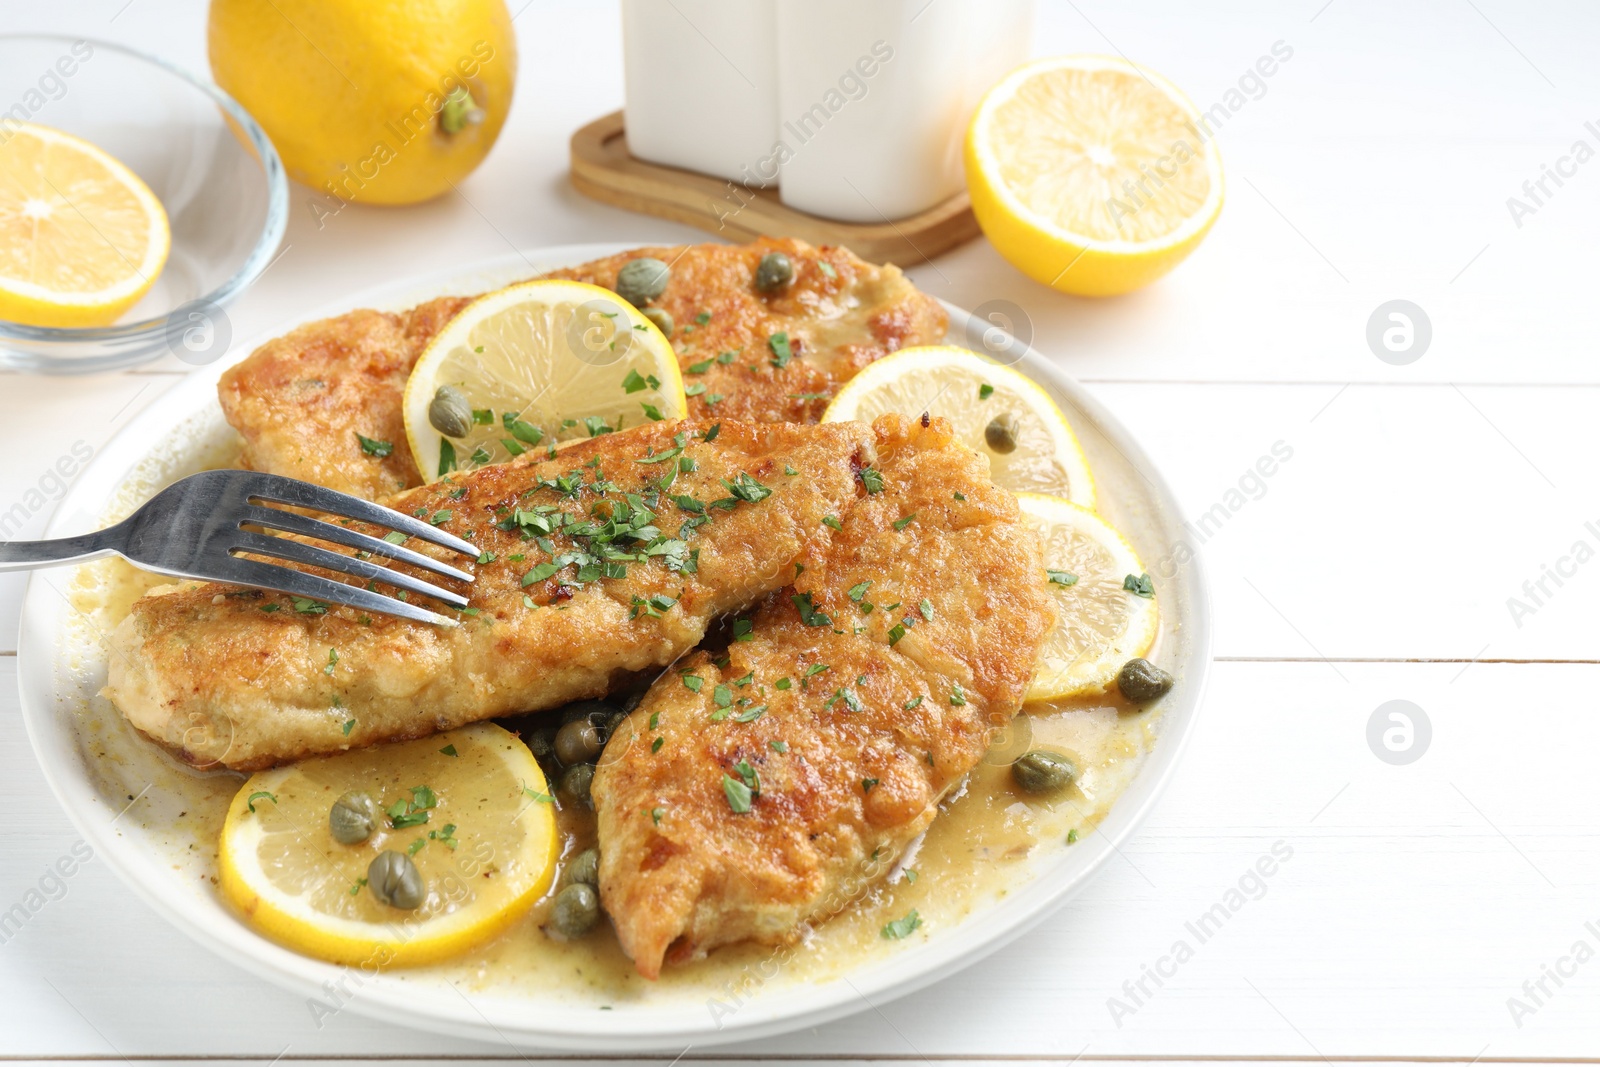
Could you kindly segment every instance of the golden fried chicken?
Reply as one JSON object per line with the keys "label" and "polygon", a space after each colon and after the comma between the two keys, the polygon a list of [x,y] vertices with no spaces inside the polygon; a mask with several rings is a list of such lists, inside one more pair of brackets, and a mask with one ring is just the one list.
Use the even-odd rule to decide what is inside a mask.
{"label": "golden fried chicken", "polygon": [[687,421],[655,423],[571,445],[553,459],[525,460],[480,469],[401,494],[387,502],[471,540],[483,549],[460,626],[445,628],[221,584],[187,584],[141,598],[113,636],[107,693],[131,724],[193,763],[250,770],[601,695],[629,673],[667,664],[699,643],[711,621],[789,583],[804,546],[856,495],[856,469],[873,443],[870,429],[857,423],[808,426]]}
{"label": "golden fried chicken", "polygon": [[926,425],[887,415],[875,424],[875,462],[861,472],[856,497],[839,516],[839,530],[809,542],[796,580],[756,610],[720,658],[701,650],[657,681],[606,749],[592,785],[599,826],[601,900],[639,973],[655,979],[666,959],[693,958],[718,945],[749,939],[772,944],[794,941],[803,923],[831,916],[888,870],[907,844],[930,825],[940,800],[978,762],[992,735],[1019,711],[1041,642],[1054,622],[1040,545],[1021,521],[1014,496],[990,484],[986,461],[953,439],[942,419]]}
{"label": "golden fried chicken", "polygon": [[[398,314],[362,310],[303,326],[266,344],[222,376],[217,391],[225,417],[244,438],[243,466],[303,480],[368,499],[378,499],[422,483],[408,447],[401,409],[402,390],[416,359],[432,337],[471,300],[447,296]],[[397,446],[384,457],[363,448],[361,437]]]}
{"label": "golden fried chicken", "polygon": [[[690,416],[762,421],[815,422],[833,390],[868,363],[901,347],[942,341],[948,318],[938,302],[918,291],[896,267],[868,265],[844,248],[814,248],[798,240],[763,240],[747,246],[705,245],[642,248],[548,275],[614,288],[618,271],[631,259],[651,255],[671,264],[671,281],[653,305],[667,309],[678,325],[673,340],[690,386],[704,386],[690,400]],[[452,296],[395,315],[367,310],[309,324],[263,346],[225,373],[218,386],[224,416],[244,437],[243,465],[375,499],[422,482],[405,442],[401,405],[405,379],[427,342],[470,300]],[[784,252],[791,260],[794,278],[771,295],[755,291],[755,266],[767,252]],[[397,445],[387,457],[376,457],[362,447],[361,437]]]}

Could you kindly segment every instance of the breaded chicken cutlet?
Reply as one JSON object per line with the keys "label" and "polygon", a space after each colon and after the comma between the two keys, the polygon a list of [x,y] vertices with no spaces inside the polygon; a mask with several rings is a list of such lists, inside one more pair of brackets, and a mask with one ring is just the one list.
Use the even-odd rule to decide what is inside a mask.
{"label": "breaded chicken cutlet", "polygon": [[750,616],[749,632],[729,644],[723,659],[701,650],[655,683],[604,752],[592,785],[600,831],[600,894],[624,948],[644,977],[657,978],[664,961],[698,957],[715,946],[750,939],[772,944],[795,941],[803,924],[836,913],[887,872],[906,845],[932,823],[942,797],[976,765],[995,733],[1020,710],[1042,641],[1055,622],[1040,547],[1011,494],[990,484],[985,460],[953,439],[947,424],[883,416],[874,426],[874,465],[831,536],[808,544],[797,577]]}
{"label": "breaded chicken cutlet", "polygon": [[[942,342],[948,318],[940,303],[917,290],[897,267],[870,265],[841,247],[816,248],[798,240],[763,240],[740,246],[712,244],[641,248],[545,275],[615,288],[619,270],[630,260],[652,256],[671,265],[671,281],[651,306],[665,309],[678,325],[672,341],[688,381],[706,387],[689,401],[689,416],[768,422],[816,422],[833,391],[870,362],[902,347]],[[423,482],[407,447],[377,457],[362,447],[360,437],[403,443],[402,395],[407,375],[428,343],[472,298],[446,296],[398,314],[363,310],[306,325],[261,347],[223,375],[217,390],[225,416],[244,439],[243,465],[375,500]],[[755,287],[756,266],[768,252],[783,252],[791,260],[793,280],[772,293],[761,293]],[[774,335],[783,335],[787,345],[772,346]]]}
{"label": "breaded chicken cutlet", "polygon": [[[523,460],[454,476],[387,500],[481,546],[469,598],[459,626],[447,628],[218,583],[191,583],[144,596],[113,634],[107,693],[132,725],[194,764],[252,770],[604,695],[629,673],[665,665],[698,645],[711,621],[787,584],[802,550],[859,491],[854,469],[872,443],[870,428],[854,422],[819,426],[686,421],[653,423],[574,444],[553,459]],[[436,612],[453,610],[423,598]]]}

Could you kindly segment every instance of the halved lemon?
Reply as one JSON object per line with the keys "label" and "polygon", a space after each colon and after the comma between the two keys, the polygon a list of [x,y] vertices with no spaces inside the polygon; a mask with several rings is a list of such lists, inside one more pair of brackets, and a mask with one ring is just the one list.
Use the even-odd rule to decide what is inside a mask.
{"label": "halved lemon", "polygon": [[1025,520],[1037,529],[1044,546],[1048,579],[1058,610],[1058,624],[1044,644],[1026,700],[1048,700],[1101,692],[1112,683],[1124,663],[1148,652],[1155,638],[1160,618],[1152,584],[1132,546],[1114,529],[1095,513],[1064,499],[1030,493],[1017,494]]}
{"label": "halved lemon", "polygon": [[[551,450],[564,441],[595,436],[651,420],[683,418],[688,411],[679,364],[669,342],[651,322],[611,291],[575,281],[545,280],[522,283],[485,295],[462,310],[431,342],[410,373],[402,405],[409,444],[421,472],[430,482],[451,472],[505,461],[524,452]],[[460,435],[444,436],[429,414],[441,387],[451,387],[465,397],[470,411],[453,427]]]}
{"label": "halved lemon", "polygon": [[1077,295],[1111,295],[1131,291],[1165,274],[1192,251],[1215,221],[1223,201],[1222,162],[1206,118],[1174,85],[1153,72],[1122,59],[1102,56],[1065,56],[1037,61],[1019,68],[988,92],[969,126],[965,152],[967,180],[975,214],[989,240],[1017,268],[1041,283]]}
{"label": "halved lemon", "polygon": [[[221,890],[253,926],[282,944],[320,959],[369,968],[427,963],[465,951],[494,937],[524,912],[550,884],[559,848],[552,800],[537,762],[518,737],[493,724],[479,724],[418,740],[358,750],[255,774],[239,791],[225,820],[219,856]],[[386,850],[406,855],[422,877],[425,893],[420,905],[408,911],[380,900],[368,882],[368,866]],[[330,832],[329,815],[333,804],[351,790],[371,796],[378,812],[372,837],[358,844],[340,844]]]}
{"label": "halved lemon", "polygon": [[925,412],[948,419],[960,439],[989,459],[993,483],[1016,492],[1039,492],[1065,497],[1088,509],[1094,506],[1094,485],[1086,459],[1064,414],[1043,389],[1024,375],[966,349],[950,346],[920,346],[905,349],[871,364],[842,387],[823,415],[823,422],[870,421],[887,412],[914,416]]}
{"label": "halved lemon", "polygon": [[169,223],[161,203],[137,174],[91,143],[47,127],[22,123],[0,133],[0,319],[36,326],[85,327],[111,324],[148,291],[160,273],[170,250]]}

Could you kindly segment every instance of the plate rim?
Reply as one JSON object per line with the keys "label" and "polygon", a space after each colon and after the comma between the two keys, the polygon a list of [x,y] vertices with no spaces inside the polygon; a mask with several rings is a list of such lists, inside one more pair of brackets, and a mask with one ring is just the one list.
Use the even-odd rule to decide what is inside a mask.
{"label": "plate rim", "polygon": [[[1043,869],[1021,890],[985,907],[938,937],[876,964],[857,982],[838,976],[807,985],[808,995],[797,999],[793,986],[758,1013],[759,998],[741,1006],[729,1024],[691,1020],[665,1027],[644,1013],[536,1012],[495,1012],[504,998],[452,1005],[399,987],[400,983],[375,984],[340,1005],[360,1015],[434,1033],[552,1050],[642,1052],[761,1039],[829,1022],[908,995],[969,967],[1046,921],[1077,895],[1150,816],[1183,758],[1204,704],[1212,662],[1212,606],[1203,559],[1198,548],[1184,566],[1191,629],[1185,635],[1191,651],[1180,699],[1164,707],[1157,739],[1136,774],[1091,835],[1073,847],[1073,858],[1087,860],[1067,874]],[[216,911],[200,915],[161,895],[161,864],[149,862],[116,827],[116,816],[74,764],[78,754],[47,748],[57,731],[54,690],[59,671],[54,620],[61,610],[38,573],[29,577],[20,615],[18,681],[22,715],[37,764],[75,828],[123,882],[167,921],[209,951],[297,995],[320,997],[324,981],[346,970],[285,949],[251,930],[218,900]],[[246,339],[215,363],[185,377],[116,432],[57,505],[45,532],[57,537],[97,480],[123,481],[150,449],[125,447],[171,425],[173,408],[184,418],[197,409],[194,393],[211,393],[222,373],[263,343],[303,323],[358,307],[392,305],[433,286],[443,290],[477,274],[526,265],[578,263],[642,246],[638,243],[606,242],[542,247],[445,268],[366,288],[300,319]],[[1182,526],[1177,498],[1132,433],[1084,386],[1028,343],[1016,342],[1014,363],[1066,395],[1147,483],[1160,520]],[[970,336],[975,316],[941,299],[951,318],[949,336]]]}

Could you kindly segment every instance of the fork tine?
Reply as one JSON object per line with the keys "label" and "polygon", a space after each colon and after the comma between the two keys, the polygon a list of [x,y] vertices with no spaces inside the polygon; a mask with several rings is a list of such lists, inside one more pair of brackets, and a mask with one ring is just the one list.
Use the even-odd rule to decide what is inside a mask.
{"label": "fork tine", "polygon": [[264,500],[326,512],[386,527],[475,558],[480,554],[480,550],[467,541],[408,515],[349,495],[297,480],[256,472],[240,472],[245,474],[250,496]]}
{"label": "fork tine", "polygon": [[231,583],[269,589],[308,599],[344,604],[359,609],[402,617],[414,621],[449,626],[459,625],[456,620],[394,598],[290,568],[237,557],[227,557],[227,562],[213,568],[220,572],[214,578]]}
{"label": "fork tine", "polygon": [[295,513],[256,505],[247,505],[245,522],[319,539],[390,558],[445,576],[471,583],[475,576],[422,554],[394,543]]}
{"label": "fork tine", "polygon": [[466,597],[397,571],[289,539],[241,531],[228,548],[246,551],[356,576],[375,582],[381,582],[412,592],[436,598],[459,608],[469,605]]}

